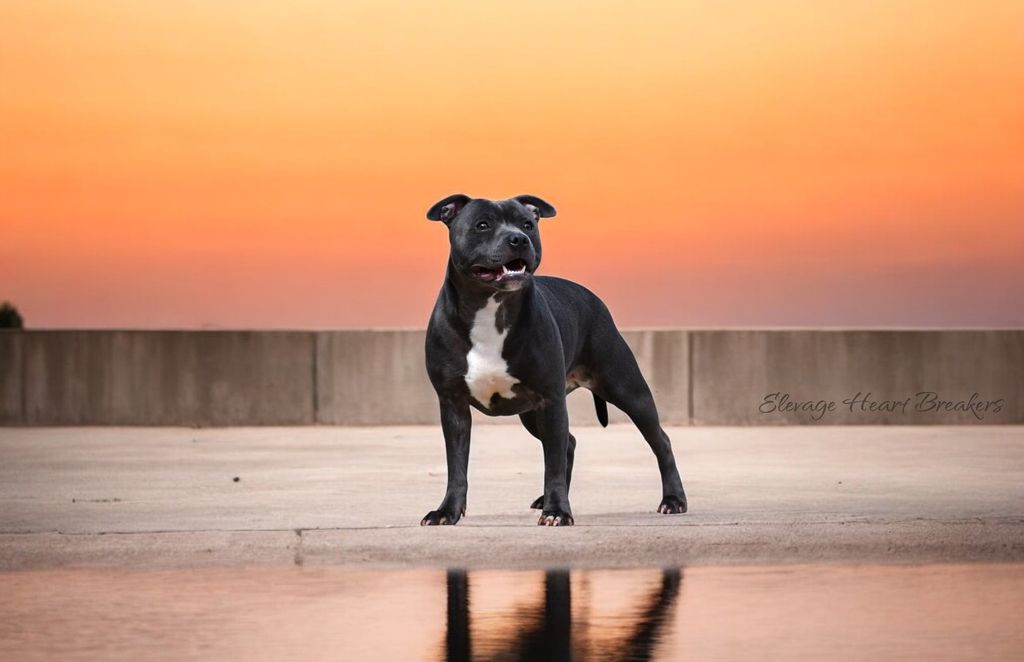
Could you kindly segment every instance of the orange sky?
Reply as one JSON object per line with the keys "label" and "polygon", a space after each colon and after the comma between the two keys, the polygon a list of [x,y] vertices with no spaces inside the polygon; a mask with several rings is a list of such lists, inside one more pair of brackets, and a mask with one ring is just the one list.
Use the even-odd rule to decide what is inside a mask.
{"label": "orange sky", "polygon": [[1024,2],[512,2],[253,1],[75,2],[32,0],[0,3],[0,298],[16,302],[30,326],[148,327],[424,326],[443,272],[447,243],[443,226],[423,220],[431,203],[455,191],[492,198],[530,192],[550,200],[561,213],[542,224],[546,257],[541,271],[577,279],[601,294],[622,325],[1022,326],[1024,314]]}

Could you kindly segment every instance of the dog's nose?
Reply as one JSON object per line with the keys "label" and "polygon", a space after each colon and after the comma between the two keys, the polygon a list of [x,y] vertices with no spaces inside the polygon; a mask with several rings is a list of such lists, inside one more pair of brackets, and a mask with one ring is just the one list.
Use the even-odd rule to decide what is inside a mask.
{"label": "dog's nose", "polygon": [[508,240],[509,241],[509,245],[515,248],[523,247],[527,245],[529,241],[529,239],[525,234],[521,233],[515,233],[510,236]]}

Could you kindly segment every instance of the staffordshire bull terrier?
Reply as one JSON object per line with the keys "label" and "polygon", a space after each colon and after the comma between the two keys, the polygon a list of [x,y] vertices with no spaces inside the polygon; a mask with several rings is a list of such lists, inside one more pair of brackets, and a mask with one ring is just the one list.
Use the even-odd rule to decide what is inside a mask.
{"label": "staffordshire bull terrier", "polygon": [[426,337],[426,369],[439,400],[442,429],[446,447],[448,481],[442,504],[422,518],[421,525],[454,525],[465,515],[472,407],[490,416],[518,415],[525,428],[542,443],[544,459],[544,492],[530,506],[542,511],[537,524],[552,526],[575,524],[568,497],[576,441],[568,426],[566,394],[581,386],[592,392],[600,424],[607,426],[607,402],[628,414],[657,457],[663,496],[657,511],[665,514],[686,513],[687,501],[668,437],[662,428],[652,394],[631,352],[602,301],[583,286],[561,278],[534,275],[541,261],[540,219],[556,216],[554,206],[529,194],[496,201],[455,194],[438,202],[427,211],[427,219],[444,222],[448,229],[450,249],[446,275],[429,322]]}

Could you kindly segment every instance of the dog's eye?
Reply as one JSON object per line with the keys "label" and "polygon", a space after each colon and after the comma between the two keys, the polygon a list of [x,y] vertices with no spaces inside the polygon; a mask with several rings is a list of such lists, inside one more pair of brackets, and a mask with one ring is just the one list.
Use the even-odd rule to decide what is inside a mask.
{"label": "dog's eye", "polygon": [[486,230],[490,228],[490,226],[489,222],[485,221],[480,221],[476,224],[476,228],[479,230]]}
{"label": "dog's eye", "polygon": [[533,222],[528,221],[523,224],[523,229],[528,231],[533,229],[534,225]]}

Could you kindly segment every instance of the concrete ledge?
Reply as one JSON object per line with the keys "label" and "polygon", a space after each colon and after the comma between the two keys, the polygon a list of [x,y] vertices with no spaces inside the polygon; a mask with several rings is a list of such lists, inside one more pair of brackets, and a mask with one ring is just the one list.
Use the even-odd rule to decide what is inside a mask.
{"label": "concrete ledge", "polygon": [[277,531],[216,531],[107,534],[0,534],[0,571],[43,569],[62,567],[172,568],[259,566],[346,566],[396,568],[408,567],[530,569],[557,567],[590,568],[818,563],[1019,563],[1024,561],[1024,544],[1018,538],[1024,530],[1024,519],[1003,520],[805,523],[780,522],[753,527],[730,523],[715,525],[682,525],[628,533],[629,529],[581,525],[555,533],[540,527],[504,526],[447,528],[443,534],[430,534],[417,527],[342,529],[301,529]]}
{"label": "concrete ledge", "polygon": [[[316,332],[236,331],[0,331],[0,425],[228,425],[319,424],[362,425],[438,423],[437,403],[426,375],[423,357],[423,330],[357,330]],[[884,424],[1003,424],[1024,422],[1024,331],[714,330],[624,330],[624,335],[652,389],[665,425]],[[582,389],[568,398],[572,425],[597,425],[591,394]],[[476,416],[476,422],[517,423],[517,419]],[[626,422],[626,417],[612,406],[611,422]]]}
{"label": "concrete ledge", "polygon": [[25,420],[24,415],[24,386],[23,382],[24,364],[23,348],[26,334],[18,332],[0,332],[0,425],[23,424]]}
{"label": "concrete ledge", "polygon": [[[1024,423],[1024,331],[852,331],[692,331],[693,377],[693,423],[698,424],[939,424]],[[820,401],[836,405],[817,419],[814,408]],[[801,403],[802,409],[786,410],[778,406],[785,395],[790,403]],[[764,398],[777,393],[775,401]]]}
{"label": "concrete ledge", "polygon": [[313,416],[313,334],[301,332],[153,332],[119,331],[44,331],[22,333],[23,406],[21,423],[28,425],[214,425],[310,423]]}
{"label": "concrete ledge", "polygon": [[317,423],[360,425],[375,425],[385,421],[391,424],[415,424],[439,422],[438,403],[426,373],[424,362],[425,331],[353,330],[317,333],[316,387],[317,391]]}

